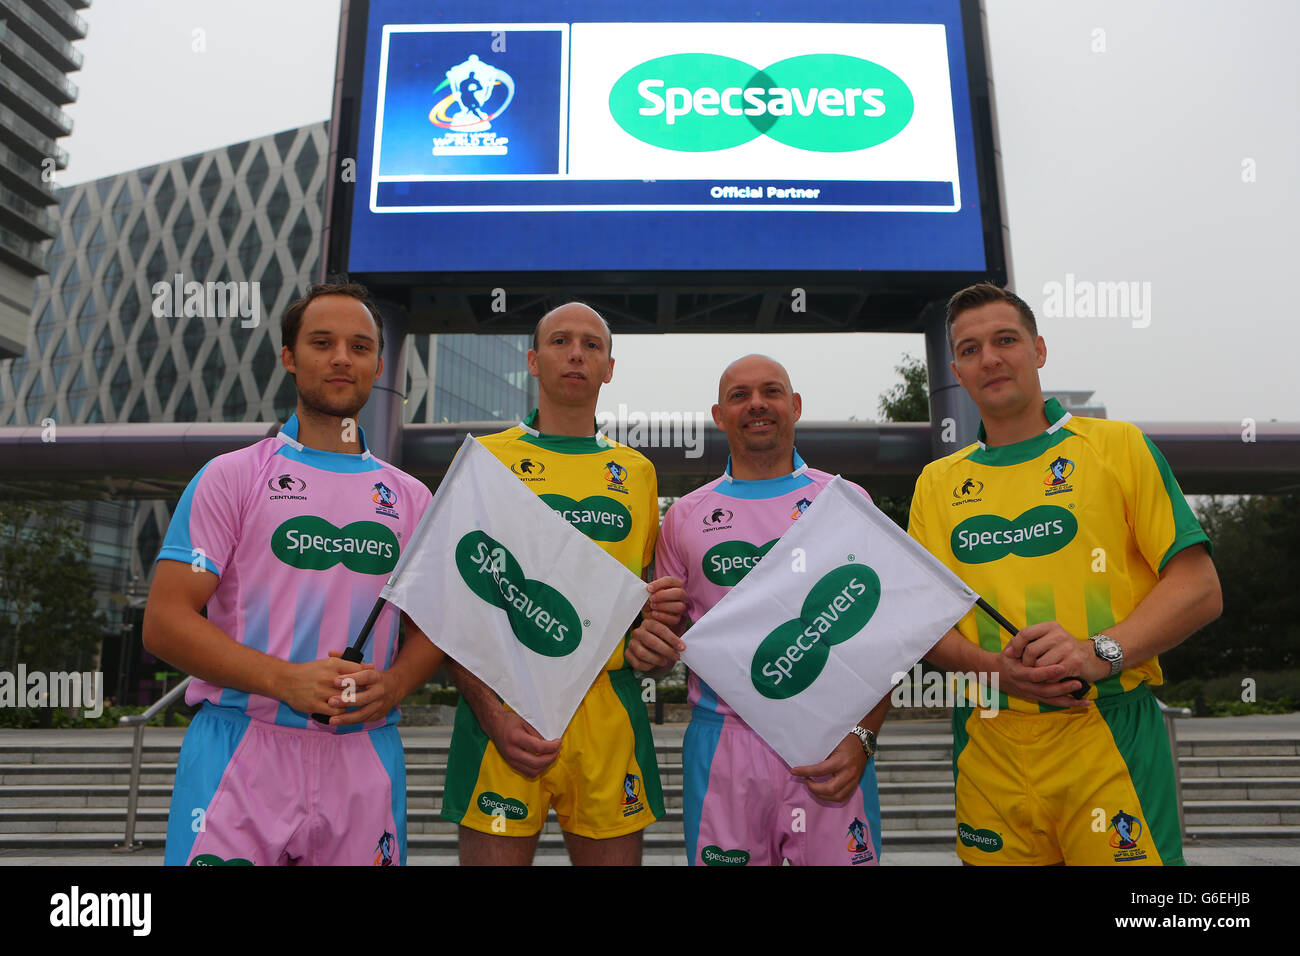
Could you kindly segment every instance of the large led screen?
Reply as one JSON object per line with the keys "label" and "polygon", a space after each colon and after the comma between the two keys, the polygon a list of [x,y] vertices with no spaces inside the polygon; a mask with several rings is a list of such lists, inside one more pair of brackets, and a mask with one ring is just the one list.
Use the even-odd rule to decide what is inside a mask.
{"label": "large led screen", "polygon": [[996,213],[991,146],[975,137],[967,51],[983,56],[976,6],[956,0],[869,2],[771,0],[760,5],[719,2],[610,2],[369,0],[347,56],[360,58],[354,144],[356,163],[344,267],[354,274],[501,272],[711,272],[764,271],[980,273],[991,266],[986,242],[1000,242]]}

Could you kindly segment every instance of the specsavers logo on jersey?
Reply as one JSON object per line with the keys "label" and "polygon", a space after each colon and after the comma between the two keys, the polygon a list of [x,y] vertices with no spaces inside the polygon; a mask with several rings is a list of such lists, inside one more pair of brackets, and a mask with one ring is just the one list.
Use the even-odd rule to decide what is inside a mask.
{"label": "specsavers logo on jersey", "polygon": [[594,541],[615,542],[624,540],[630,531],[632,520],[630,512],[621,502],[601,496],[590,496],[578,501],[559,494],[542,494],[539,498],[590,539]]}
{"label": "specsavers logo on jersey", "polygon": [[455,549],[456,566],[463,580],[477,596],[506,613],[512,632],[525,647],[546,657],[564,657],[578,648],[582,637],[582,624],[571,602],[556,589],[540,581],[528,579],[515,557],[500,543],[481,531],[473,531],[461,538]]}
{"label": "specsavers logo on jersey", "polygon": [[854,56],[826,53],[793,56],[760,69],[738,59],[709,53],[685,52],[645,61],[622,74],[609,94],[609,109],[615,121],[630,135],[653,146],[676,151],[699,152],[729,149],[764,135],[793,148],[822,152],[845,152],[867,149],[893,138],[907,126],[915,110],[912,92],[898,76],[881,65]]}
{"label": "specsavers logo on jersey", "polygon": [[774,539],[760,546],[756,546],[746,541],[736,540],[721,543],[710,549],[704,556],[702,562],[702,569],[705,576],[710,582],[723,587],[732,587],[739,583],[768,551],[772,548],[778,539]]}
{"label": "specsavers logo on jersey", "polygon": [[830,647],[851,639],[865,627],[878,607],[881,593],[880,579],[872,568],[861,564],[847,564],[831,570],[814,585],[803,603],[800,617],[780,625],[761,642],[754,655],[751,665],[751,680],[755,689],[763,696],[775,700],[788,699],[808,688],[820,675],[828,660]]}
{"label": "specsavers logo on jersey", "polygon": [[272,534],[271,544],[273,553],[283,563],[303,570],[327,570],[340,563],[353,572],[388,575],[396,565],[400,552],[396,536],[389,528],[375,521],[358,521],[339,528],[323,518],[308,515],[292,518],[282,523]]}
{"label": "specsavers logo on jersey", "polygon": [[965,519],[953,529],[950,542],[954,556],[965,564],[980,564],[995,561],[1012,554],[1022,557],[1041,557],[1058,551],[1073,540],[1078,530],[1077,518],[1066,509],[1052,505],[1043,505],[1028,510],[1015,519],[1007,519],[997,515],[978,515]]}

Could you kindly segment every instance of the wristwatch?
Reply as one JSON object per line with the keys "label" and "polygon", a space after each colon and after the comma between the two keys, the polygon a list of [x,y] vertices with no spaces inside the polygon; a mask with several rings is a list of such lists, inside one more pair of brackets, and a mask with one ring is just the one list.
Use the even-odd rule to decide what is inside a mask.
{"label": "wristwatch", "polygon": [[1104,634],[1098,634],[1091,637],[1094,648],[1094,652],[1097,657],[1109,664],[1111,669],[1109,676],[1114,676],[1122,671],[1124,666],[1122,646],[1112,638]]}
{"label": "wristwatch", "polygon": [[859,725],[851,729],[850,733],[858,737],[862,744],[865,753],[868,759],[872,758],[877,748],[877,744],[876,735],[870,730]]}

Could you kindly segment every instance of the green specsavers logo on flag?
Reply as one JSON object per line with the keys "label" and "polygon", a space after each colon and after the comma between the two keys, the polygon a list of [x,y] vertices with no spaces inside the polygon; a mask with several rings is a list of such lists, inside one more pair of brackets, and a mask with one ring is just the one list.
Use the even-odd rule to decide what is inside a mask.
{"label": "green specsavers logo on flag", "polygon": [[622,514],[591,499],[545,502],[479,442],[467,437],[381,594],[406,612],[432,642],[477,676],[547,739],[559,739],[582,699],[647,599],[644,583],[594,542],[609,540]]}
{"label": "green specsavers logo on flag", "polygon": [[804,601],[801,616],[776,628],[759,645],[751,666],[751,679],[756,690],[765,697],[778,700],[792,697],[811,686],[825,667],[831,647],[846,641],[860,633],[880,603],[880,579],[872,568],[859,564],[841,566],[826,574],[812,589]]}
{"label": "green specsavers logo on flag", "polygon": [[686,633],[683,660],[791,766],[815,764],[825,759],[852,726],[892,690],[892,674],[910,669],[974,603],[978,596],[877,509],[853,486],[837,476],[815,496],[805,512],[740,581]]}
{"label": "green specsavers logo on flag", "polygon": [[466,584],[486,602],[505,611],[513,633],[520,642],[533,651],[549,657],[563,657],[574,651],[580,643],[582,627],[573,606],[559,591],[542,582],[527,579],[517,560],[505,547],[481,531],[473,531],[461,538],[456,547],[455,556],[456,566]]}
{"label": "green specsavers logo on flag", "polygon": [[789,146],[816,152],[851,152],[875,146],[896,136],[907,126],[915,110],[913,95],[902,79],[881,65],[853,56],[827,53],[793,56],[760,69],[739,59],[708,53],[681,53],[652,59],[628,70],[612,87],[608,106],[615,121],[631,135],[648,144],[676,151],[700,152],[730,149],[763,135]]}

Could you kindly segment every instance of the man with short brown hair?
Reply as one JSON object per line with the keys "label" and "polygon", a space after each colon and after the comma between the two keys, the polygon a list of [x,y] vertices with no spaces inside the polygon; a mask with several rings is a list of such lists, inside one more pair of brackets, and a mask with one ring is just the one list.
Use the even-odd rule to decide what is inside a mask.
{"label": "man with short brown hair", "polygon": [[[200,470],[180,499],[159,554],[144,620],[144,642],[151,652],[193,676],[186,702],[201,706],[184,736],[173,792],[165,855],[167,864],[401,864],[406,862],[406,785],[397,704],[435,672],[444,655],[396,608],[386,607],[376,621],[360,664],[340,659],[355,639],[432,496],[422,483],[372,455],[355,420],[382,368],[382,330],[364,287],[340,283],[315,287],[286,311],[280,359],[298,388],[297,410],[276,436],[214,459]],[[398,651],[399,624],[405,623],[405,640]]]}
{"label": "man with short brown hair", "polygon": [[926,467],[917,481],[908,533],[1021,630],[1012,638],[979,609],[972,610],[926,657],[950,672],[996,674],[1002,695],[996,713],[965,705],[954,709],[957,852],[966,864],[1182,864],[1173,764],[1159,707],[1149,687],[1164,682],[1158,656],[1221,614],[1222,602],[1207,538],[1189,508],[1161,452],[1131,423],[1074,417],[1055,400],[1044,401],[1039,376],[1048,353],[1031,311],[1021,298],[983,283],[960,291],[949,302],[948,325],[954,375],[981,410],[977,442]]}

